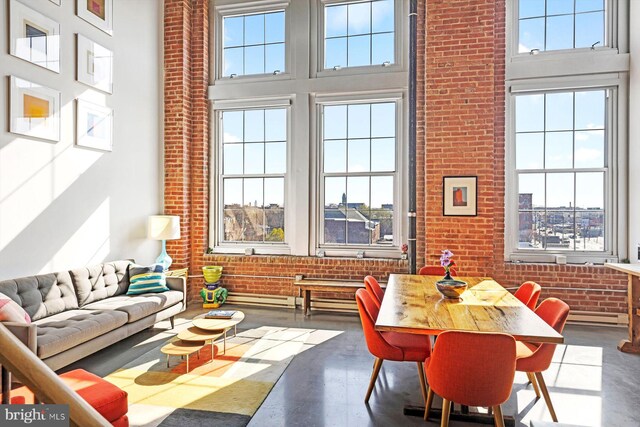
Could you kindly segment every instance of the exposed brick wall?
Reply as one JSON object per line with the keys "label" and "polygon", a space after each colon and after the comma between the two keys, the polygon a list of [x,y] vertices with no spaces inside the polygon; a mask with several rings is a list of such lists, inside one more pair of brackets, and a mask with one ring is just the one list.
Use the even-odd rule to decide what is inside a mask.
{"label": "exposed brick wall", "polygon": [[[505,0],[430,0],[418,2],[417,161],[418,265],[436,263],[441,249],[448,248],[456,253],[460,274],[491,276],[507,287],[514,287],[527,280],[536,280],[544,286],[543,297],[555,296],[565,299],[574,309],[588,311],[621,312],[626,311],[626,276],[599,266],[563,266],[544,264],[513,264],[504,262],[505,140]],[[204,255],[208,238],[209,112],[206,99],[208,79],[208,0],[165,0],[165,210],[182,216],[183,238],[169,247],[177,265],[190,266],[192,274],[199,274],[202,265],[224,265],[224,285],[233,292],[284,295],[298,295],[292,280],[297,273],[311,277],[357,279],[369,273],[385,281],[391,272],[407,272],[407,262],[396,260],[366,260],[285,256],[256,256]],[[442,212],[442,177],[449,175],[478,175],[478,217],[443,217]],[[197,300],[202,279],[190,279],[190,299]]]}
{"label": "exposed brick wall", "polygon": [[192,5],[191,0],[165,0],[164,7],[164,205],[164,214],[179,215],[181,219],[181,239],[167,242],[167,249],[174,261],[175,267],[184,267],[189,265],[190,251],[189,245],[191,232],[190,198],[190,167],[192,128],[192,117],[191,65],[192,61],[191,43]]}

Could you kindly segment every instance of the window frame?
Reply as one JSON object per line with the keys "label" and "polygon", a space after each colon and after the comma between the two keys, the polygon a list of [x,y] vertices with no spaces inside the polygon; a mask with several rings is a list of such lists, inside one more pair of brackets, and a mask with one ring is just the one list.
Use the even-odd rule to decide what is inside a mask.
{"label": "window frame", "polygon": [[[316,158],[314,172],[315,206],[314,213],[315,223],[313,228],[315,232],[312,241],[312,246],[317,253],[323,251],[326,256],[346,256],[355,257],[360,252],[364,252],[367,257],[376,257],[397,258],[400,252],[400,247],[406,240],[406,234],[407,226],[402,214],[407,208],[408,204],[402,188],[406,187],[406,178],[401,171],[405,169],[408,154],[406,144],[401,143],[408,137],[408,127],[404,124],[407,116],[406,96],[402,93],[360,93],[336,96],[319,96],[315,98],[315,123],[316,145],[314,150]],[[393,222],[394,236],[392,244],[388,246],[382,246],[355,244],[333,244],[324,242],[324,187],[323,183],[325,176],[323,165],[324,152],[323,147],[323,110],[326,105],[345,105],[383,103],[393,101],[396,105],[396,144],[395,151],[396,161],[395,170],[392,174],[384,172],[379,173],[386,175],[394,175],[394,217]],[[376,176],[377,173],[371,173],[365,176]]]}
{"label": "window frame", "polygon": [[[625,194],[626,186],[624,179],[626,175],[626,144],[624,127],[626,123],[625,117],[626,111],[626,83],[613,76],[608,80],[597,80],[585,81],[581,84],[574,79],[554,84],[542,81],[526,85],[510,84],[507,98],[506,147],[505,252],[505,260],[516,262],[557,262],[557,256],[565,256],[569,264],[616,262],[626,255],[626,239],[624,235],[626,228],[626,198],[619,195]],[[519,248],[518,228],[519,218],[518,170],[516,169],[515,128],[516,115],[515,104],[517,95],[579,91],[583,90],[605,90],[607,94],[605,110],[605,153],[606,165],[604,194],[605,228],[605,247],[603,251],[583,251],[524,248]],[[564,170],[549,170],[544,173],[562,172]]]}
{"label": "window frame", "polygon": [[[592,49],[586,48],[542,51],[537,54],[518,53],[519,22],[518,17],[518,0],[506,1],[506,23],[505,116],[505,224],[504,260],[508,262],[559,262],[557,255],[565,255],[568,264],[615,262],[628,257],[628,194],[628,119],[630,61],[629,54],[629,0],[606,0],[605,8],[609,46]],[[584,89],[609,89],[611,104],[607,118],[608,146],[611,156],[608,163],[609,177],[607,203],[611,203],[609,217],[609,245],[604,252],[593,253],[576,253],[568,251],[524,252],[518,248],[518,193],[515,166],[515,93],[554,91],[578,91]]]}
{"label": "window frame", "polygon": [[[289,147],[291,143],[291,99],[286,99],[256,101],[252,100],[221,102],[215,104],[212,113],[212,136],[210,145],[212,170],[210,174],[210,197],[209,218],[210,222],[209,231],[209,245],[214,253],[245,253],[246,249],[251,248],[255,254],[291,254],[291,249],[289,243],[288,225],[289,221],[288,197],[289,181],[289,172],[291,164],[291,157]],[[284,222],[285,238],[283,242],[237,241],[224,241],[224,198],[223,183],[224,179],[223,168],[224,157],[223,152],[224,144],[223,140],[222,113],[232,111],[260,110],[261,109],[285,109],[287,121],[286,128],[286,144],[287,148],[286,169],[282,175],[284,179]]]}
{"label": "window frame", "polygon": [[[290,79],[292,66],[294,60],[292,56],[290,29],[291,29],[290,4],[291,0],[263,0],[244,3],[235,3],[231,0],[217,0],[214,9],[214,23],[209,36],[214,38],[210,67],[213,71],[216,84],[232,83],[240,80],[244,82],[256,82],[274,80]],[[284,11],[285,37],[284,45],[285,51],[284,59],[285,63],[284,70],[277,74],[270,73],[239,75],[233,77],[224,75],[224,23],[224,18],[228,17],[246,15],[270,13]]]}
{"label": "window frame", "polygon": [[[532,56],[559,56],[564,57],[576,53],[599,52],[610,50],[617,52],[621,51],[620,40],[618,36],[621,29],[617,26],[620,21],[618,18],[626,9],[625,5],[620,5],[618,0],[604,0],[605,25],[604,32],[604,41],[593,49],[589,47],[579,48],[548,50],[541,50],[534,54],[530,52],[519,52],[519,30],[520,26],[519,11],[519,0],[511,0],[507,2],[507,19],[512,29],[507,32],[507,56],[515,60]],[[545,23],[545,32],[546,30],[546,21]]]}
{"label": "window frame", "polygon": [[312,39],[312,62],[311,67],[314,71],[313,76],[317,78],[355,75],[379,73],[389,73],[401,71],[407,68],[405,64],[406,58],[405,52],[407,47],[405,33],[403,26],[403,16],[407,15],[408,11],[404,7],[404,0],[394,0],[394,62],[386,66],[375,64],[360,66],[346,66],[339,69],[324,68],[324,63],[325,57],[324,53],[325,39],[324,23],[326,6],[339,4],[360,3],[364,0],[318,0],[314,3],[312,21],[312,34],[316,34]]}
{"label": "window frame", "polygon": [[[209,246],[214,253],[245,254],[245,248],[252,248],[255,254],[305,256],[318,256],[317,233],[319,221],[317,192],[318,172],[318,115],[317,100],[333,99],[364,100],[387,99],[391,97],[401,98],[402,125],[398,126],[397,155],[398,166],[396,188],[406,190],[398,193],[399,203],[394,214],[398,225],[394,233],[400,245],[406,241],[409,223],[405,214],[408,207],[407,183],[404,168],[408,161],[408,46],[409,24],[409,0],[396,0],[396,6],[401,7],[402,13],[395,15],[402,20],[396,30],[396,39],[402,39],[402,62],[390,67],[364,67],[366,74],[349,72],[335,74],[330,78],[320,78],[315,71],[317,56],[317,12],[322,0],[298,1],[280,0],[289,2],[286,11],[288,45],[287,52],[290,68],[286,75],[248,76],[220,79],[212,71],[207,94],[211,111],[210,117],[209,218]],[[271,246],[241,243],[227,244],[218,239],[219,233],[217,212],[221,205],[218,177],[220,158],[217,145],[219,138],[216,111],[222,109],[278,106],[284,103],[290,105],[288,118],[287,173],[285,184],[285,245],[267,243]],[[279,4],[276,0],[211,0],[210,21],[215,24],[227,10],[239,11],[254,10],[255,5],[268,5]],[[385,247],[381,249],[366,248],[365,258],[402,259],[401,247]],[[356,257],[362,249],[348,247],[337,251],[322,249],[325,256]],[[212,40],[209,46],[217,51],[210,54],[211,70],[215,70],[219,44]],[[215,37],[219,27],[210,29],[210,37]]]}

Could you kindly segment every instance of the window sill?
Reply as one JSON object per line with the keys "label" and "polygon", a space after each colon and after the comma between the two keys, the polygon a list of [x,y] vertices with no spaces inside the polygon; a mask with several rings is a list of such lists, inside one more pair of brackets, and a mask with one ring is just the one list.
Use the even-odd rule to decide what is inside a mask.
{"label": "window sill", "polygon": [[[283,245],[274,245],[264,246],[252,245],[254,246],[245,245],[241,246],[237,245],[220,245],[212,248],[212,252],[204,255],[222,255],[226,254],[235,255],[279,255],[286,256],[291,255],[291,250],[289,246]],[[247,249],[251,249],[254,251],[250,254],[246,253]]]}
{"label": "window sill", "polygon": [[526,253],[519,252],[508,255],[504,261],[516,264],[532,264],[539,263],[561,265],[600,265],[609,262],[618,262],[618,257],[611,255],[600,253],[569,254],[560,252],[548,253]]}

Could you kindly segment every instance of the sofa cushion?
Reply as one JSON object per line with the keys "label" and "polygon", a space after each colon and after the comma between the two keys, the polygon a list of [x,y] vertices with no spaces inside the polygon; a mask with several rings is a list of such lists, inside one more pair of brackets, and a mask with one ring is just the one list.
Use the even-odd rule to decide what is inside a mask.
{"label": "sofa cushion", "polygon": [[79,306],[81,307],[92,302],[99,301],[112,296],[122,294],[126,292],[129,283],[128,274],[128,266],[133,262],[128,260],[111,262],[98,265],[71,270],[70,273],[77,296]]}
{"label": "sofa cushion", "polygon": [[[128,409],[127,393],[111,383],[93,374],[81,369],[77,369],[59,375],[60,379],[68,386],[79,394],[82,398],[108,421],[111,422],[118,420],[122,417],[126,416]],[[35,404],[35,399],[34,394],[25,386],[11,390],[11,403],[16,404]]]}
{"label": "sofa cushion", "polygon": [[0,322],[14,322],[27,325],[31,323],[31,320],[29,316],[23,308],[10,298],[0,292]]}
{"label": "sofa cushion", "polygon": [[162,264],[154,264],[150,266],[137,266],[133,264],[129,266],[129,287],[126,293],[128,295],[137,295],[149,293],[156,293],[165,292],[169,290],[166,284],[166,276],[164,272],[164,268]]}
{"label": "sofa cushion", "polygon": [[67,310],[78,308],[78,302],[69,272],[54,273],[0,281],[0,292],[8,296],[25,309],[31,319],[35,321]]}
{"label": "sofa cushion", "polygon": [[125,313],[128,317],[128,323],[134,322],[183,301],[183,293],[179,291],[168,291],[161,293],[154,293],[131,296],[123,295],[113,297],[86,305],[82,309],[99,310],[115,310]]}
{"label": "sofa cushion", "polygon": [[43,359],[69,349],[113,330],[127,323],[127,315],[122,312],[109,310],[105,311],[80,309],[66,311],[34,322],[37,326],[37,355]]}

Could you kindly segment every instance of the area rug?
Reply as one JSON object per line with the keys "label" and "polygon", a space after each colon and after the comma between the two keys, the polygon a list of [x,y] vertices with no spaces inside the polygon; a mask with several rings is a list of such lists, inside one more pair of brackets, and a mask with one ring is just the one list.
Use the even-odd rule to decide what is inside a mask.
{"label": "area rug", "polygon": [[211,356],[211,345],[205,345],[198,356],[194,354],[190,359],[190,371],[186,373],[186,361],[172,355],[168,369],[166,356],[160,352],[161,345],[109,375],[106,379],[126,391],[129,399],[129,419],[132,426],[178,426],[182,427],[203,426],[223,426],[227,427],[246,426],[295,355],[339,334],[339,331],[275,327],[266,326],[241,332],[234,337],[230,331],[224,355],[222,342],[217,343],[213,362]]}

